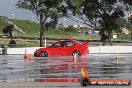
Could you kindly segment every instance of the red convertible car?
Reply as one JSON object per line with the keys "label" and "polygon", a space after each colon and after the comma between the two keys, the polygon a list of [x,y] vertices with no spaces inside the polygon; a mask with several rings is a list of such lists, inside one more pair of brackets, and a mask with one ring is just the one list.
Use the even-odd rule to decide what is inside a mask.
{"label": "red convertible car", "polygon": [[35,57],[41,57],[56,56],[74,56],[75,52],[76,54],[76,56],[79,57],[79,56],[88,54],[88,42],[83,42],[82,44],[76,41],[72,40],[62,40],[64,41],[59,41],[53,44],[52,45],[45,48],[40,48],[35,51],[34,54]]}

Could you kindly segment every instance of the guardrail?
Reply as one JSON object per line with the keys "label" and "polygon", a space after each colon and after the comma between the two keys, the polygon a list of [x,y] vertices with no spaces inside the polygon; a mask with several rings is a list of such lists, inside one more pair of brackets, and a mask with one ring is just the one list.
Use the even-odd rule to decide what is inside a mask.
{"label": "guardrail", "polygon": [[[132,46],[99,46],[97,47],[89,47],[88,50],[89,48],[89,53],[92,54],[118,54],[116,53],[123,54],[132,54]],[[27,50],[27,54],[32,54],[39,48],[41,47],[24,47],[22,48],[7,48],[7,54],[24,54],[25,52],[25,48]],[[0,50],[1,52],[1,48]]]}

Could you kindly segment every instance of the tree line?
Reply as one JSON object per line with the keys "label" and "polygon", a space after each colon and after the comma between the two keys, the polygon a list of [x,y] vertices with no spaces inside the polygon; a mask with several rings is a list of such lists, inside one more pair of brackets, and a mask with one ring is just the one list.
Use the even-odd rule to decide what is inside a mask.
{"label": "tree line", "polygon": [[[101,40],[104,44],[105,45],[106,40],[108,40],[110,44],[111,45],[112,45],[111,36],[112,36],[112,32],[114,31],[118,33],[120,32],[123,27],[127,27],[130,29],[132,29],[132,16],[128,17],[126,17],[127,14],[125,13],[129,13],[132,12],[132,1],[130,0],[20,0],[16,3],[16,7],[19,8],[30,10],[36,14],[38,18],[40,26],[40,47],[43,47],[44,45],[43,40],[45,36],[44,37],[45,27],[48,23],[51,26],[55,27],[57,25],[58,21],[58,19],[62,17],[66,17],[70,19],[73,16],[75,16],[83,20],[83,23],[87,25],[91,28],[93,28],[100,31]],[[49,18],[51,22],[47,23],[47,21]],[[131,33],[132,35],[132,30]]]}

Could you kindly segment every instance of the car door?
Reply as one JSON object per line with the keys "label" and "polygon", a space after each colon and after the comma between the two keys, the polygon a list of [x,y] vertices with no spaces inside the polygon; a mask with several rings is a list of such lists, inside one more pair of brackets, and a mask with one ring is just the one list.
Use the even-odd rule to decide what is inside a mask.
{"label": "car door", "polygon": [[70,41],[66,41],[62,43],[66,44],[62,47],[60,47],[62,55],[65,56],[71,56],[74,49],[74,44]]}
{"label": "car door", "polygon": [[52,44],[49,51],[51,52],[49,52],[51,56],[57,56],[61,54],[61,42],[57,42],[57,43]]}

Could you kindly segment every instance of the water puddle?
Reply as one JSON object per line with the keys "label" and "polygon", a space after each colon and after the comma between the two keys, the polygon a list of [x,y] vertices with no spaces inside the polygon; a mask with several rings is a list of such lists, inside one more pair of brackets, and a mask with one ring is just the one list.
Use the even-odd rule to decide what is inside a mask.
{"label": "water puddle", "polygon": [[83,68],[89,72],[89,78],[94,79],[128,79],[132,80],[132,62],[131,55],[127,56],[128,55],[121,55],[119,61],[119,62],[117,65],[116,63],[114,55],[102,55],[98,54],[100,55],[91,55],[84,57],[79,58],[67,57],[57,57],[43,58],[33,57],[32,61],[31,59],[30,61],[29,58],[25,59],[24,60],[23,55],[4,55],[6,56],[1,55],[0,58],[0,81],[3,82],[21,81],[42,82],[78,82],[80,77],[81,77],[81,72],[82,68]]}

